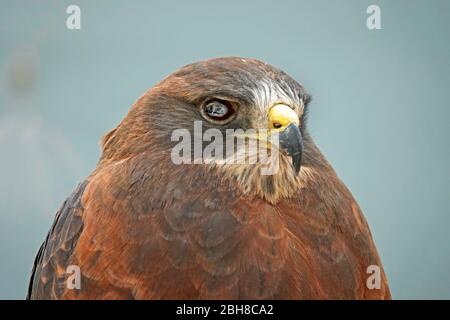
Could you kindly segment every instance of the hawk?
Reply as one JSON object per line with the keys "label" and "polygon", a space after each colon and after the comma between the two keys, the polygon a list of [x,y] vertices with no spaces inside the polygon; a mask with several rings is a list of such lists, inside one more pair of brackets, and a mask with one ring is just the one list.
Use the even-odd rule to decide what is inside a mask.
{"label": "hawk", "polygon": [[[228,57],[207,60],[187,65],[168,76],[138,99],[118,126],[103,137],[101,157],[95,169],[64,203],[57,213],[53,225],[36,257],[28,291],[28,299],[390,299],[387,280],[367,223],[357,203],[313,141],[307,130],[307,111],[311,98],[302,85],[282,71],[259,60]],[[230,130],[248,142],[277,134],[280,142],[264,144],[270,154],[278,154],[278,167],[273,174],[261,174],[262,162],[231,163],[227,161],[173,162],[173,151],[180,141],[173,138],[173,133],[181,130],[194,136],[195,122],[201,122],[204,129],[224,134]],[[67,285],[69,266],[79,266],[79,287],[74,288]],[[246,134],[252,130],[266,130],[266,135]],[[370,286],[368,278],[377,275],[377,285]],[[367,270],[379,270],[378,274],[371,275]],[[232,148],[231,156],[241,151]]]}

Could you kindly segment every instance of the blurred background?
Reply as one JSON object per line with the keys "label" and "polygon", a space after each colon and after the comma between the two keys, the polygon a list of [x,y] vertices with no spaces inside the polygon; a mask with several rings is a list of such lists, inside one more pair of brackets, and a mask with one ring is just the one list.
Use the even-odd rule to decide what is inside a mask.
{"label": "blurred background", "polygon": [[[357,199],[365,213],[387,273],[394,299],[450,298],[450,122],[450,0],[419,1],[314,0],[304,1],[99,1],[0,1],[0,299],[24,299],[34,257],[52,223],[56,210],[77,184],[85,178],[95,166],[98,158],[100,137],[119,122],[136,99],[162,78],[184,64],[208,58],[229,55],[258,58],[283,69],[305,86],[314,95],[308,124],[313,137]],[[367,7],[375,3],[381,7],[381,30],[370,30],[366,27]],[[66,7],[76,3],[81,9],[81,30],[68,30]]]}

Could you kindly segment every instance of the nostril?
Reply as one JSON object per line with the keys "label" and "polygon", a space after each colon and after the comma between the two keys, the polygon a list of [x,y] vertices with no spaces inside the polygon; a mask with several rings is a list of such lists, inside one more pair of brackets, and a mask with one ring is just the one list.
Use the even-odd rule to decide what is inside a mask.
{"label": "nostril", "polygon": [[282,127],[283,126],[279,123],[275,123],[277,122],[273,123],[273,127],[277,129]]}

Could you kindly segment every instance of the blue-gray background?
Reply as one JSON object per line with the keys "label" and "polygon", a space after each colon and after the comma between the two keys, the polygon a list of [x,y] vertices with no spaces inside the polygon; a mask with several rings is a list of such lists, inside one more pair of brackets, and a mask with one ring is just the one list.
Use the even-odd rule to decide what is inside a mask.
{"label": "blue-gray background", "polygon": [[[164,76],[187,63],[212,57],[233,55],[259,58],[283,69],[303,84],[313,95],[309,127],[319,146],[358,200],[370,225],[387,273],[394,298],[450,298],[450,161],[449,157],[450,117],[450,1],[368,1],[364,0],[344,1],[97,1],[2,1],[0,8],[0,298],[24,298],[33,257],[51,224],[55,211],[76,184],[90,173],[99,155],[98,141],[103,134],[119,122],[135,99]],[[65,27],[66,9],[70,3],[81,6],[82,30],[72,32]],[[366,27],[366,9],[371,3],[381,6],[382,30],[369,31]]]}

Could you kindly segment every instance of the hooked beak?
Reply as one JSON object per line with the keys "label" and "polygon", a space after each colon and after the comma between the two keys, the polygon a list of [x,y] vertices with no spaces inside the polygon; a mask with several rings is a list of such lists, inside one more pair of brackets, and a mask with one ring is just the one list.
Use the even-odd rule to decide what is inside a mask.
{"label": "hooked beak", "polygon": [[301,166],[303,146],[303,141],[299,126],[299,118],[295,111],[287,105],[282,104],[278,104],[269,109],[269,128],[272,130],[278,131],[279,135],[279,144],[282,150],[284,150],[292,159],[292,164],[296,175],[299,173]]}
{"label": "hooked beak", "polygon": [[301,133],[298,126],[292,122],[290,125],[279,134],[279,139],[280,147],[287,152],[287,153],[292,159],[292,164],[296,175],[299,173],[301,166],[303,146],[303,141]]}

